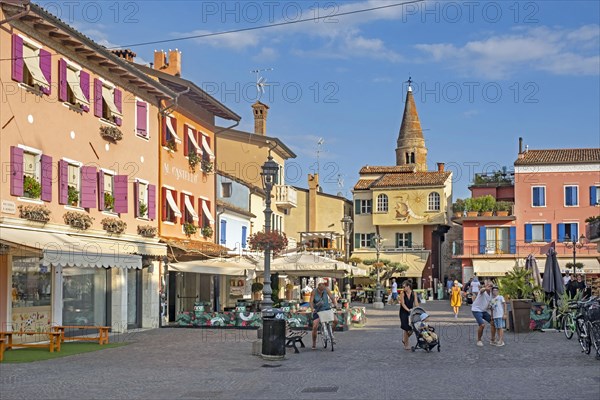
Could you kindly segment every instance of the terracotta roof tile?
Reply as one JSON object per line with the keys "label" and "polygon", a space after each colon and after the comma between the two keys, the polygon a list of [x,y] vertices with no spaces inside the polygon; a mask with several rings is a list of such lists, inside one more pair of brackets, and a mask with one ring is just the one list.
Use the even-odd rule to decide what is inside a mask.
{"label": "terracotta roof tile", "polygon": [[386,174],[372,185],[371,188],[399,187],[412,186],[443,186],[446,181],[451,174],[451,172],[444,172],[432,171],[430,172],[419,172],[403,174]]}
{"label": "terracotta roof tile", "polygon": [[359,179],[359,181],[355,184],[354,189],[355,190],[365,190],[370,188],[370,187],[373,183],[377,182],[377,180],[369,179]]}
{"label": "terracotta roof tile", "polygon": [[226,202],[221,200],[217,200],[216,205],[222,207],[227,210],[252,218],[256,218],[256,215],[247,210],[245,210],[242,208],[235,206],[232,205]]}
{"label": "terracotta roof tile", "polygon": [[581,148],[579,149],[561,149],[539,150],[529,150],[521,155],[524,157],[520,158],[515,161],[514,165],[533,165],[556,164],[569,164],[592,163],[600,163],[600,148]]}
{"label": "terracotta roof tile", "polygon": [[365,166],[360,169],[359,173],[363,175],[370,174],[395,173],[403,173],[414,172],[417,168],[413,165],[402,165],[400,166]]}

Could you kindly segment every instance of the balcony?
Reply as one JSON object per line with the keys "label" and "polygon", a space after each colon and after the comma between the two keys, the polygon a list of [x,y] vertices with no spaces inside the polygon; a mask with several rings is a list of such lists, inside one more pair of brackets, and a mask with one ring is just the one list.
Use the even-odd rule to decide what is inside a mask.
{"label": "balcony", "polygon": [[[562,243],[554,242],[550,243],[544,242],[504,241],[500,240],[492,241],[488,241],[484,244],[480,245],[479,240],[468,241],[458,240],[451,243],[452,249],[452,258],[505,258],[526,257],[530,254],[537,256],[544,256],[552,245],[555,244],[555,250],[558,256],[572,256],[573,250],[565,247]],[[587,244],[582,248],[577,250],[578,255],[598,256],[598,248],[593,244]]]}
{"label": "balcony", "polygon": [[274,188],[274,202],[277,207],[286,209],[293,208],[297,207],[297,192],[295,188],[291,186],[287,185],[275,185]]}
{"label": "balcony", "polygon": [[589,241],[592,242],[596,243],[596,242],[600,244],[600,220],[596,220],[592,222],[591,222],[586,225],[586,236]]}

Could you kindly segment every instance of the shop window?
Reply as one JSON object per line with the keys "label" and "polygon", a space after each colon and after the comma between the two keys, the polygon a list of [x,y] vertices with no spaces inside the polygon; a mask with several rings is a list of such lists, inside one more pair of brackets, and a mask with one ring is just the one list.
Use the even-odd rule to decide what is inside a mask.
{"label": "shop window", "polygon": [[12,279],[12,308],[30,307],[51,306],[52,275],[50,267],[42,266],[38,257],[27,257],[13,256]]}
{"label": "shop window", "polygon": [[100,268],[63,268],[63,325],[100,325],[104,326],[108,323],[107,318],[107,301],[110,294],[108,285],[110,269]]}

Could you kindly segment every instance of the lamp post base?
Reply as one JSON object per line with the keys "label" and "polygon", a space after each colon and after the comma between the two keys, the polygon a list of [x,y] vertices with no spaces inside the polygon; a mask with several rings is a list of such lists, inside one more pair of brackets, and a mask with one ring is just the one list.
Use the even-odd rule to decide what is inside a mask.
{"label": "lamp post base", "polygon": [[373,304],[374,309],[384,309],[384,303],[380,301],[374,301]]}

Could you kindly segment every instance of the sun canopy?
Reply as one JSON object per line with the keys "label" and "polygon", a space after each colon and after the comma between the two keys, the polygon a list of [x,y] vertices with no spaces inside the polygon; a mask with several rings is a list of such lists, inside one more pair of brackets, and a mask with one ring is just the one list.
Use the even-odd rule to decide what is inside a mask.
{"label": "sun canopy", "polygon": [[[315,276],[328,276],[340,278],[347,274],[352,274],[355,276],[364,276],[368,275],[366,270],[335,260],[306,252],[304,253],[296,253],[283,256],[272,260],[270,268],[270,272],[284,272],[289,275],[302,276],[310,275]],[[257,265],[256,271],[264,271],[264,259],[260,259]]]}

